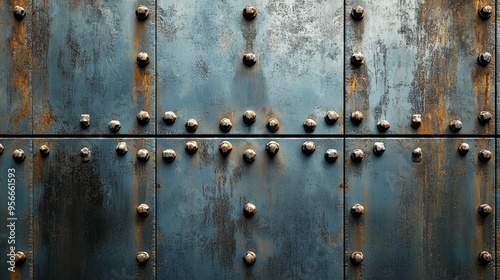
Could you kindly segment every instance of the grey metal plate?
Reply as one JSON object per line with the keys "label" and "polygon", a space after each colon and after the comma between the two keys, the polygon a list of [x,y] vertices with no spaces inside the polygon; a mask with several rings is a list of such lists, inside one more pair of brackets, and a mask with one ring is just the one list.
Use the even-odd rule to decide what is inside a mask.
{"label": "grey metal plate", "polygon": [[[479,161],[478,154],[483,148],[494,152],[495,146],[494,139],[346,139],[346,159],[345,170],[346,186],[345,197],[346,277],[352,279],[495,279],[494,263],[482,264],[478,258],[479,253],[484,250],[494,255],[495,247],[495,214],[482,218],[478,212],[479,205],[486,203],[494,208],[495,200],[495,159],[485,162]],[[354,251],[361,251],[364,255],[364,260],[358,267],[350,262],[350,254]],[[356,163],[351,160],[349,154],[355,149],[362,149],[366,155],[362,162]],[[381,156],[377,156],[371,151],[375,141],[385,143],[386,150]],[[365,207],[365,213],[358,218],[352,215],[350,209],[357,202]],[[421,162],[413,162],[412,151],[418,147],[422,148],[423,158]],[[464,156],[460,155],[457,148],[464,142],[470,144],[470,151]]]}
{"label": "grey metal plate", "polygon": [[[274,117],[280,121],[280,129],[274,134],[291,134],[304,133],[303,122],[308,118],[315,119],[318,124],[314,134],[339,134],[343,132],[342,116],[335,125],[327,125],[323,118],[328,110],[333,110],[343,116],[343,3],[339,1],[293,1],[289,0],[271,1],[256,0],[251,3],[258,10],[258,16],[249,22],[242,15],[242,9],[250,3],[245,1],[222,1],[204,4],[194,0],[180,1],[158,0],[158,75],[157,126],[159,134],[186,134],[185,122],[192,117],[200,123],[196,134],[225,134],[219,130],[219,121],[225,117],[230,119],[234,125],[229,134],[256,134],[271,133],[266,128],[267,119]],[[251,126],[247,126],[241,118],[245,110],[254,110],[258,120]],[[164,124],[161,117],[165,111],[174,111],[179,118],[172,126]],[[257,57],[257,63],[251,67],[244,66],[242,59],[245,52],[254,52]]]}
{"label": "grey metal plate", "polygon": [[[346,2],[346,51],[345,70],[346,102],[346,126],[345,130],[347,134],[373,134],[380,133],[376,124],[381,120],[387,120],[391,126],[385,134],[418,134],[422,135],[443,134],[467,134],[490,135],[495,133],[494,120],[482,126],[477,119],[480,111],[488,111],[495,115],[495,16],[485,21],[479,17],[478,12],[485,5],[494,6],[494,0],[422,1],[396,1],[356,0]],[[360,21],[355,21],[350,15],[351,8],[359,4],[365,8],[365,17]],[[365,59],[364,65],[357,67],[351,65],[350,58],[355,51],[363,52]],[[486,67],[478,64],[478,54],[489,51],[493,56],[493,61]],[[362,111],[366,118],[361,125],[355,126],[349,119],[353,111]],[[412,114],[422,114],[422,126],[416,130],[410,126]],[[463,128],[458,132],[452,132],[448,125],[456,118],[463,123]]]}
{"label": "grey metal plate", "polygon": [[[303,139],[273,139],[280,144],[279,152],[273,157],[266,153],[265,147],[269,139],[200,139],[158,139],[157,158],[166,149],[174,149],[177,155],[173,162],[168,163],[159,159],[158,166],[157,275],[159,279],[206,279],[210,278],[227,279],[253,278],[258,279],[293,279],[298,278],[343,279],[343,181],[342,177],[343,143],[342,139],[313,139],[317,151],[308,157],[301,150]],[[234,148],[226,158],[219,153],[218,146],[222,140],[230,141]],[[256,253],[257,259],[253,266],[246,266],[242,257],[248,249]],[[337,149],[340,155],[336,162],[328,163],[323,155],[327,149]],[[196,154],[190,155],[184,150],[185,142],[196,140],[200,148]],[[257,214],[250,218],[244,217],[243,208],[246,203],[253,203],[257,208]],[[247,163],[242,156],[246,149],[254,149],[256,156],[255,162]]]}
{"label": "grey metal plate", "polygon": [[[33,39],[36,43],[33,47],[33,88],[34,134],[111,134],[107,124],[112,120],[121,121],[121,128],[117,134],[153,134],[155,130],[153,121],[146,125],[139,124],[135,115],[142,110],[149,112],[151,119],[155,119],[155,1],[129,1],[125,0],[113,1],[80,1],[51,0],[34,2],[34,13]],[[147,21],[139,21],[136,17],[135,12],[138,5],[147,5],[151,11]],[[150,64],[144,68],[136,66],[136,57],[139,52],[147,52],[150,57]],[[80,126],[80,114],[89,114],[91,118],[91,126],[85,129]]]}
{"label": "grey metal plate", "polygon": [[[34,139],[35,150],[45,143],[52,149],[46,158],[36,153],[34,161],[34,222],[35,276],[40,279],[55,279],[69,275],[75,279],[154,279],[155,246],[155,139],[88,139]],[[136,208],[142,202],[150,206],[151,212],[147,218],[139,217]],[[147,251],[150,256],[149,262],[144,265],[138,264],[136,258],[138,251]],[[119,141],[127,142],[128,152],[123,156],[119,156],[115,151],[115,147]],[[136,156],[139,149],[148,149],[151,158],[146,162],[139,162]],[[91,152],[90,162],[83,162],[79,151],[87,146]]]}

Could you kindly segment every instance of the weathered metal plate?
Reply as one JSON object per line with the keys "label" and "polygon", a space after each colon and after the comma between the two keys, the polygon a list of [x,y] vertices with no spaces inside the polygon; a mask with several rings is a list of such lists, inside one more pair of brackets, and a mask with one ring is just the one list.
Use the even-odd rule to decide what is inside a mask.
{"label": "weathered metal plate", "polygon": [[[32,45],[31,34],[33,10],[30,0],[10,0],[3,2],[0,8],[0,25],[3,29],[0,33],[0,66],[1,70],[0,75],[0,112],[0,134],[32,134],[32,97],[30,93],[31,87],[31,69]],[[24,8],[26,16],[21,20],[16,19],[13,14],[13,8],[18,5]]]}
{"label": "weathered metal plate", "polygon": [[[155,139],[86,139],[34,139],[35,149],[46,143],[50,149],[50,154],[44,158],[40,153],[36,153],[34,161],[34,186],[35,190],[34,207],[35,211],[34,222],[35,276],[41,279],[55,279],[65,275],[80,279],[154,279],[155,244]],[[144,218],[139,216],[136,208],[142,203],[149,205],[151,210],[150,215]],[[150,256],[149,262],[141,266],[136,259],[138,251],[147,251]],[[136,155],[140,149],[148,149],[150,157],[147,162],[140,162]],[[127,144],[128,152],[121,157],[115,150],[115,146],[122,141]],[[91,150],[90,162],[83,162],[79,151],[86,146]]]}
{"label": "weathered metal plate", "polygon": [[[279,143],[279,152],[273,157],[266,153],[266,144],[271,139],[191,139],[158,139],[157,157],[161,157],[164,149],[173,149],[176,153],[176,159],[170,163],[160,159],[158,163],[158,196],[157,273],[158,279],[206,279],[210,278],[229,279],[253,278],[258,279],[295,279],[299,278],[330,279],[343,279],[343,181],[342,177],[343,143],[342,139],[313,139],[317,150],[309,156],[301,152],[302,139],[272,139]],[[218,147],[221,140],[226,140],[233,144],[233,150],[225,157],[220,154]],[[334,163],[326,162],[324,154],[327,149],[336,149],[340,156]],[[247,266],[242,258],[248,249],[256,253],[257,259],[252,266]],[[199,149],[193,156],[185,151],[185,141],[197,141]],[[243,208],[249,202],[257,207],[256,215],[249,218],[244,215]],[[248,149],[256,151],[256,160],[248,164],[241,155]]]}
{"label": "weathered metal plate", "polygon": [[[494,257],[495,245],[495,212],[484,218],[477,212],[480,204],[487,203],[494,209],[495,199],[495,159],[482,163],[478,155],[483,148],[494,152],[495,146],[494,138],[488,139],[346,139],[346,160],[345,167],[346,277],[352,279],[495,279],[494,263],[484,264],[479,261],[478,255],[483,251],[489,251]],[[363,149],[365,156],[361,163],[352,162],[350,156],[354,149]],[[350,256],[354,251],[361,251],[365,258],[359,266],[351,263]],[[358,203],[365,207],[365,212],[358,219],[351,214],[351,207]],[[375,142],[384,142],[386,149],[381,156],[375,155],[372,149]],[[420,162],[413,162],[412,151],[421,147],[423,157]],[[470,151],[465,155],[459,154],[458,147],[465,142],[470,146]]]}
{"label": "weathered metal plate", "polygon": [[[0,226],[0,246],[1,250],[0,261],[0,279],[33,279],[33,243],[32,224],[33,206],[32,201],[33,197],[32,178],[33,167],[32,156],[32,141],[28,139],[0,139],[0,144],[4,147],[3,151],[0,155],[0,219],[4,225]],[[19,163],[13,158],[12,153],[18,149],[24,150],[25,160]],[[15,263],[15,254],[22,251],[26,257],[24,262]]]}
{"label": "weathered metal plate", "polygon": [[[194,0],[180,1],[158,0],[158,70],[157,131],[161,134],[184,134],[189,133],[184,126],[188,119],[195,118],[199,124],[196,134],[225,134],[219,130],[219,121],[223,118],[229,118],[233,124],[230,134],[257,134],[270,133],[265,126],[269,118],[278,118],[281,128],[274,134],[290,134],[305,133],[303,122],[310,117],[318,122],[314,134],[341,134],[343,130],[343,21],[344,4],[340,1],[293,1],[289,0],[271,1],[256,0],[251,3],[257,10],[258,16],[252,20],[246,20],[242,14],[243,9],[250,3],[246,1],[222,1],[204,4]],[[328,110],[335,110],[342,117],[333,125],[326,124],[324,117]],[[257,116],[256,122],[248,127],[241,118],[246,110],[253,110]],[[178,117],[174,125],[165,125],[161,116],[167,111],[174,111]],[[257,58],[257,63],[249,68],[243,62],[243,55],[247,52],[254,52]]]}
{"label": "weathered metal plate", "polygon": [[[495,107],[495,15],[487,20],[480,19],[478,12],[485,5],[495,6],[493,0],[417,1],[396,1],[359,0],[346,2],[346,54],[345,66],[346,106],[346,134],[374,134],[378,133],[395,134],[465,134],[490,135],[495,133],[494,120],[484,125],[480,124],[478,117],[481,111],[488,111],[494,115]],[[351,9],[357,5],[364,6],[365,14],[363,20],[357,21],[350,16]],[[493,61],[486,67],[478,64],[478,55],[487,51],[493,55]],[[365,63],[359,67],[353,66],[350,58],[354,52],[364,53]],[[350,122],[351,112],[361,111],[366,119],[358,126]],[[422,118],[421,126],[417,129],[411,127],[411,118],[413,114],[421,114]],[[382,120],[387,120],[390,124],[389,130],[383,133],[377,129],[377,123]],[[453,132],[449,125],[454,120],[460,120],[464,127],[458,132]]]}
{"label": "weathered metal plate", "polygon": [[[33,26],[33,39],[36,43],[33,47],[33,88],[34,134],[112,134],[107,124],[112,120],[121,121],[121,128],[117,134],[153,134],[155,130],[153,122],[143,125],[139,124],[136,115],[141,111],[147,111],[154,120],[155,115],[155,1],[130,1],[126,0],[112,1],[99,0],[87,1],[50,0],[46,1],[35,1],[33,20],[37,24]],[[149,19],[140,22],[136,17],[136,8],[140,5],[146,5],[150,11]],[[139,52],[149,53],[150,64],[144,68],[138,67],[136,57]],[[81,114],[89,114],[91,119],[90,127],[85,128],[80,125]]]}

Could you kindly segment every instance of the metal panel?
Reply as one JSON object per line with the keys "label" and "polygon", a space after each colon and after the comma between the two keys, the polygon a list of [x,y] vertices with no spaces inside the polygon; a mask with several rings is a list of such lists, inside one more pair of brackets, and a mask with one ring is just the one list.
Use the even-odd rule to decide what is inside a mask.
{"label": "metal panel", "polygon": [[[484,21],[477,13],[486,5],[494,6],[494,0],[422,1],[396,1],[356,0],[346,2],[346,58],[345,62],[346,86],[346,134],[370,133],[383,133],[376,128],[379,121],[386,120],[390,123],[389,134],[469,134],[486,135],[495,134],[494,120],[484,125],[480,124],[478,117],[481,111],[487,111],[494,115],[495,107],[495,65],[494,56],[488,66],[483,66],[478,63],[478,55],[487,52],[495,56],[495,21],[493,17]],[[364,9],[365,15],[362,20],[354,20],[350,14],[352,8],[360,4]],[[361,111],[366,119],[358,126],[354,125],[349,119],[354,111]],[[364,56],[364,65],[354,66],[350,59],[354,52],[361,52]],[[421,125],[418,129],[411,127],[412,114],[420,114],[422,118]],[[462,121],[462,129],[456,133],[451,130],[450,123],[454,120]]]}
{"label": "metal panel", "polygon": [[[346,139],[346,153],[352,153],[356,148],[364,151],[364,159],[360,162],[355,162],[347,155],[345,166],[346,276],[350,279],[495,279],[494,263],[481,263],[478,257],[482,251],[487,251],[494,256],[495,246],[495,212],[483,218],[477,209],[483,204],[489,204],[494,210],[495,196],[495,159],[484,163],[479,157],[481,150],[493,151],[495,147],[494,139]],[[355,250],[364,253],[364,260],[358,265],[350,261],[350,256]],[[375,142],[384,142],[386,151],[378,157],[372,150]],[[351,207],[360,203],[366,211],[358,217],[351,214]],[[422,149],[422,158],[420,162],[414,161],[413,152],[417,147]],[[458,148],[462,143],[467,143],[470,148],[467,154],[461,155]]]}
{"label": "metal panel", "polygon": [[[34,141],[35,150],[45,144],[50,148],[50,154],[44,157],[38,152],[34,160],[34,175],[35,197],[34,202],[35,276],[40,279],[56,279],[62,277],[70,277],[76,279],[154,279],[155,247],[155,145],[154,139],[88,139],[38,139]],[[148,217],[139,217],[137,207],[143,203],[147,204],[151,210]],[[114,150],[118,142],[126,142],[128,152],[121,156]],[[135,257],[142,251],[148,252],[150,259],[144,264],[139,264]],[[141,162],[137,156],[140,149],[147,149],[151,158],[146,162]],[[90,161],[85,162],[80,152],[86,146],[90,151]]]}
{"label": "metal panel", "polygon": [[[0,246],[1,250],[0,261],[0,279],[33,279],[33,255],[32,212],[33,208],[32,203],[33,196],[32,181],[33,163],[31,159],[32,149],[32,141],[28,139],[0,139],[1,148],[0,159],[0,219],[3,225],[0,228]],[[13,152],[19,149],[22,150],[22,154],[15,154],[21,157],[14,159]],[[24,154],[25,159],[20,161]],[[24,261],[20,257],[24,255]],[[16,253],[18,257],[16,263]]]}
{"label": "metal panel", "polygon": [[[32,130],[32,98],[30,94],[31,86],[31,59],[32,51],[31,40],[32,10],[31,0],[11,0],[4,1],[0,8],[0,25],[3,29],[0,33],[0,66],[1,70],[0,75],[0,113],[0,134],[31,134]],[[23,6],[26,17],[24,18],[16,19],[13,14],[13,9],[16,5]]]}
{"label": "metal panel", "polygon": [[[112,1],[98,0],[94,1],[36,0],[34,4],[34,16],[33,37],[35,42],[33,62],[34,130],[35,134],[112,134],[107,124],[112,120],[118,120],[121,124],[120,134],[137,134],[154,133],[155,129],[153,123],[141,125],[135,117],[141,111],[147,111],[154,120],[155,114],[155,9],[154,1],[130,1],[126,0]],[[138,21],[135,12],[139,4],[148,6],[150,10],[149,18],[144,21]],[[139,52],[146,52],[150,58],[150,64],[142,69],[135,63]],[[81,114],[89,114],[92,122],[88,128],[80,125]]]}
{"label": "metal panel", "polygon": [[[305,133],[303,122],[310,117],[317,122],[316,134],[340,134],[343,130],[342,116],[334,125],[328,125],[323,118],[330,109],[343,116],[343,15],[343,3],[339,1],[293,1],[289,0],[271,1],[258,0],[251,2],[259,14],[252,21],[243,18],[242,11],[250,2],[244,1],[225,1],[203,5],[194,0],[180,1],[158,0],[158,75],[157,131],[162,134],[187,134],[185,123],[191,118],[196,119],[199,125],[197,134],[225,134],[219,130],[219,121],[223,118],[229,118],[233,125],[230,134],[253,134],[272,133],[265,128],[269,118],[277,118],[281,124],[276,134],[290,134]],[[247,109],[256,112],[257,120],[253,125],[246,125],[241,117]],[[172,126],[163,123],[162,116],[166,111],[173,111],[178,117]],[[243,55],[247,52],[253,52],[257,58],[256,64],[250,67],[243,64]]]}
{"label": "metal panel", "polygon": [[[158,164],[158,243],[157,274],[159,279],[204,279],[216,277],[220,279],[252,278],[259,279],[343,279],[343,180],[342,176],[343,144],[342,139],[313,139],[317,150],[309,156],[301,151],[302,139],[274,139],[279,145],[279,151],[274,157],[266,152],[266,145],[270,139],[158,139],[158,157],[166,149],[174,150],[177,158],[171,163],[164,161]],[[221,140],[229,141],[234,147],[227,157],[221,155],[218,149]],[[247,266],[242,258],[248,249],[255,252],[258,260],[251,266]],[[324,154],[327,149],[336,149],[339,154],[338,161],[331,163],[326,161]],[[185,141],[196,141],[200,149],[191,156],[185,149]],[[257,214],[252,217],[245,217],[243,209],[248,202],[257,207]],[[253,149],[256,154],[255,162],[247,163],[242,156],[247,149]]]}

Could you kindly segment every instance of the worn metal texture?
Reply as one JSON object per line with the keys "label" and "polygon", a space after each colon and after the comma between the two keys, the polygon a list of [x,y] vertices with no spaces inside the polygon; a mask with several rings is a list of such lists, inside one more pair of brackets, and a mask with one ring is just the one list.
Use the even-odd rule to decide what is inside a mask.
{"label": "worn metal texture", "polygon": [[[339,1],[298,1],[284,0],[271,2],[258,0],[251,3],[257,9],[258,15],[252,20],[245,19],[242,14],[243,9],[250,3],[245,1],[219,1],[204,5],[194,0],[180,1],[158,0],[158,96],[156,125],[159,134],[189,134],[184,125],[188,119],[196,119],[199,124],[196,134],[226,134],[219,129],[219,121],[223,118],[229,118],[234,125],[229,134],[304,134],[303,122],[310,117],[318,123],[314,134],[341,134],[343,130],[343,23],[343,3]],[[165,111],[174,111],[179,118],[173,125],[166,125],[161,117]],[[326,124],[324,117],[328,110],[335,110],[341,117],[334,125]],[[244,123],[242,117],[245,110],[253,110],[257,116],[256,122],[250,126]],[[252,67],[243,64],[243,55],[248,52],[255,53],[257,61]],[[277,118],[280,123],[279,131],[271,132],[265,127],[269,118]]]}
{"label": "worn metal texture", "polygon": [[[155,1],[112,1],[98,0],[92,1],[34,0],[33,11],[33,42],[33,79],[32,88],[33,94],[34,134],[154,134],[155,129],[153,123],[143,125],[138,122],[136,115],[141,111],[147,111],[154,120],[155,115]],[[141,21],[136,18],[136,9],[140,4],[149,7],[150,13],[147,20]],[[147,67],[139,67],[136,62],[138,52],[146,52],[151,59]],[[107,124],[112,120],[118,120],[121,124],[121,129],[117,132],[111,132]],[[80,126],[81,114],[89,114],[91,119],[90,127]]]}
{"label": "worn metal texture", "polygon": [[[495,279],[495,267],[493,262],[487,264],[481,263],[478,257],[481,251],[487,251],[495,256],[495,212],[483,218],[478,212],[480,204],[489,204],[494,210],[495,198],[495,159],[483,163],[478,156],[481,150],[486,149],[492,151],[496,148],[494,138],[476,139],[420,139],[346,139],[345,184],[345,202],[346,278],[354,279]],[[365,257],[361,264],[355,265],[350,259],[350,254],[355,251],[361,251]],[[361,149],[365,156],[361,162],[354,162],[348,155],[356,149]],[[386,151],[378,157],[372,150],[375,142],[384,142]],[[351,213],[351,207],[358,203],[365,207],[364,213],[357,217]],[[465,155],[461,155],[458,148],[462,143],[467,143],[471,149]],[[421,161],[416,161],[412,154],[415,148],[421,148],[422,154]]]}
{"label": "worn metal texture", "polygon": [[[33,163],[31,159],[32,140],[26,139],[0,139],[1,148],[0,159],[0,219],[3,225],[0,228],[0,244],[1,248],[0,263],[0,279],[33,279],[33,241],[32,224],[33,206],[32,202],[33,196],[32,179]],[[24,262],[11,263],[12,253],[23,252],[26,258]],[[26,157],[24,161],[17,162],[12,156],[13,152],[18,149],[23,150]]]}
{"label": "worn metal texture", "polygon": [[[309,156],[301,150],[304,139],[274,139],[279,145],[279,151],[272,157],[266,150],[266,145],[272,139],[189,139],[158,139],[157,157],[161,156],[163,149],[175,150],[176,158],[171,162],[159,160],[157,195],[158,201],[157,218],[157,279],[205,279],[209,278],[228,279],[244,278],[249,279],[339,279],[343,278],[343,187],[342,183],[343,143],[341,139],[313,139],[317,150]],[[229,141],[234,147],[227,156],[220,155],[219,144],[224,140]],[[242,258],[248,249],[255,252],[257,259],[253,265],[246,265]],[[245,217],[243,209],[248,202],[256,205],[257,213],[252,217]],[[330,163],[325,158],[326,149],[336,149],[339,155],[337,161]],[[185,150],[186,141],[196,141],[200,149],[192,155]],[[243,155],[247,149],[253,149],[257,157],[250,164],[244,160]]]}
{"label": "worn metal texture", "polygon": [[[490,135],[495,133],[495,120],[483,125],[479,122],[478,117],[481,111],[488,111],[495,116],[495,23],[494,16],[486,20],[480,18],[478,12],[486,5],[496,6],[494,0],[480,0],[396,1],[355,0],[346,2],[345,85],[346,89],[345,130],[347,134],[375,134],[379,133],[392,134],[431,135],[462,134]],[[351,9],[357,5],[364,6],[365,16],[361,21],[354,20],[350,15]],[[362,52],[365,60],[362,66],[354,66],[349,59],[354,52]],[[359,125],[355,125],[349,120],[351,113],[360,110],[366,119]],[[484,67],[478,63],[478,55],[488,51],[493,57],[491,63]],[[411,126],[411,118],[413,114],[422,114],[422,125],[417,130]],[[452,120],[460,120],[464,126],[457,132],[452,131],[449,125]],[[390,124],[390,129],[384,132],[377,129],[377,123],[382,120],[387,120]]]}
{"label": "worn metal texture", "polygon": [[[88,138],[86,139],[34,139],[34,147],[40,147],[45,144],[50,148],[50,155],[42,156],[39,152],[34,155],[34,239],[35,263],[34,274],[37,279],[59,279],[63,278],[80,279],[153,279],[155,274],[154,266],[155,260],[155,139],[98,139]],[[143,203],[149,205],[151,210],[148,217],[139,217],[136,207]],[[149,252],[150,260],[144,264],[139,264],[136,258],[139,251]],[[137,156],[140,149],[148,149],[150,158],[147,162],[140,161]],[[121,155],[114,149],[119,142],[126,142],[128,153]],[[86,162],[80,151],[86,146],[90,151],[90,160]]]}
{"label": "worn metal texture", "polygon": [[[2,32],[0,32],[0,68],[4,70],[0,74],[0,120],[0,134],[32,134],[32,99],[30,94],[31,84],[31,76],[32,38],[31,34],[32,20],[32,5],[30,0],[9,0],[3,2],[0,8],[0,26],[2,26]],[[21,20],[16,19],[13,14],[13,7],[17,5],[24,7],[27,16]]]}

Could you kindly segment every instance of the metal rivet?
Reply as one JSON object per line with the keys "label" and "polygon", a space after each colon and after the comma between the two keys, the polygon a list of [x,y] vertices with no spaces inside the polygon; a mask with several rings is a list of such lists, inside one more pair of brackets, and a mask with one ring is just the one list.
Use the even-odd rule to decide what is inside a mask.
{"label": "metal rivet", "polygon": [[243,257],[244,260],[247,265],[253,265],[251,264],[255,263],[256,259],[256,255],[255,253],[251,251],[247,251]]}
{"label": "metal rivet", "polygon": [[25,160],[26,156],[23,150],[21,149],[17,149],[13,151],[12,156],[15,161],[19,163]]}
{"label": "metal rivet", "polygon": [[422,123],[422,118],[420,114],[413,114],[411,120],[411,126],[416,129],[420,127]]}
{"label": "metal rivet", "polygon": [[244,112],[243,117],[243,121],[248,125],[249,125],[253,124],[256,120],[256,114],[255,112],[251,110],[248,110]]}
{"label": "metal rivet", "polygon": [[248,20],[253,20],[258,14],[257,9],[255,7],[251,6],[246,6],[243,10],[243,12],[242,13],[244,18]]}
{"label": "metal rivet", "polygon": [[89,148],[85,147],[81,149],[80,154],[81,158],[83,162],[89,162],[90,160],[91,152]]}
{"label": "metal rivet", "polygon": [[362,112],[358,111],[353,111],[351,115],[351,122],[355,125],[359,125],[363,122],[364,118],[364,116]]}
{"label": "metal rivet", "polygon": [[493,8],[491,6],[487,5],[488,6],[484,6],[479,12],[479,16],[483,19],[485,19],[485,20],[490,18],[493,12]]}
{"label": "metal rivet", "polygon": [[18,20],[21,20],[25,17],[26,13],[24,8],[20,6],[15,6],[13,9],[13,13],[14,17]]}
{"label": "metal rivet", "polygon": [[302,150],[305,154],[309,155],[313,153],[316,149],[315,143],[311,141],[307,141],[302,144]]}
{"label": "metal rivet", "polygon": [[219,145],[219,150],[221,154],[225,156],[229,154],[232,150],[233,149],[233,145],[228,141],[222,141]]}
{"label": "metal rivet", "polygon": [[487,66],[492,60],[492,55],[490,53],[486,52],[482,53],[478,56],[478,63],[483,66]]}
{"label": "metal rivet", "polygon": [[170,162],[169,163],[174,161],[176,157],[176,152],[174,150],[170,149],[165,149],[162,153],[162,157],[166,162]]}
{"label": "metal rivet", "polygon": [[223,132],[229,132],[231,129],[233,125],[230,119],[226,118],[224,118],[220,120],[219,125],[219,129]]}
{"label": "metal rivet", "polygon": [[327,124],[330,125],[334,125],[337,121],[339,118],[339,116],[337,112],[333,111],[328,111],[325,116],[324,118]]}
{"label": "metal rivet", "polygon": [[364,206],[363,206],[360,204],[356,204],[351,207],[351,214],[356,217],[358,217],[363,214],[365,210]]}
{"label": "metal rivet", "polygon": [[360,52],[354,52],[351,58],[351,63],[356,66],[362,66],[360,65],[364,64],[364,59],[365,61],[364,55]]}
{"label": "metal rivet", "polygon": [[143,264],[144,264],[148,261],[150,257],[148,253],[144,251],[141,251],[137,253],[137,257],[136,258],[138,262],[138,263]]}
{"label": "metal rivet", "polygon": [[44,157],[48,156],[50,153],[50,149],[48,145],[46,144],[42,144],[44,145],[41,145],[39,150],[40,150],[41,155]]}
{"label": "metal rivet", "polygon": [[166,125],[173,125],[176,119],[177,119],[177,115],[173,112],[172,111],[168,111],[164,113],[163,117],[163,121],[164,121]]}
{"label": "metal rivet", "polygon": [[250,203],[247,203],[244,207],[244,215],[247,217],[251,217],[255,215],[257,210],[255,205]]}
{"label": "metal rivet", "polygon": [[198,126],[198,122],[194,119],[189,119],[185,124],[185,126],[188,132],[195,132],[197,130]]}
{"label": "metal rivet", "polygon": [[188,141],[187,143],[186,141],[185,148],[186,152],[188,152],[190,154],[195,154],[198,150],[199,149],[198,145],[196,141]]}
{"label": "metal rivet", "polygon": [[383,154],[385,152],[386,148],[384,143],[382,142],[375,142],[373,148],[373,150],[374,154],[379,155],[379,156]]}
{"label": "metal rivet", "polygon": [[117,120],[111,120],[108,125],[110,131],[113,132],[117,132],[119,131],[121,127],[121,123]]}
{"label": "metal rivet", "polygon": [[122,156],[126,154],[128,151],[127,145],[126,142],[119,142],[116,147],[115,149],[118,155]]}
{"label": "metal rivet", "polygon": [[146,204],[142,203],[144,204],[140,204],[137,208],[137,212],[140,217],[144,217],[143,218],[148,216],[150,211],[150,207]]}
{"label": "metal rivet", "polygon": [[417,148],[412,151],[412,161],[415,162],[419,162],[421,161],[423,157],[422,150],[421,148]]}
{"label": "metal rivet", "polygon": [[80,117],[80,125],[85,128],[89,127],[91,122],[90,119],[90,115],[88,114],[82,114]]}
{"label": "metal rivet", "polygon": [[317,125],[315,121],[312,119],[306,119],[303,124],[303,127],[306,132],[313,132],[315,129]]}
{"label": "metal rivet", "polygon": [[249,163],[253,162],[256,158],[256,154],[254,150],[250,149],[248,149],[244,152],[243,156],[244,160]]}
{"label": "metal rivet", "polygon": [[492,118],[492,114],[490,112],[486,111],[481,111],[478,117],[479,121],[481,124],[485,124],[489,122]]}
{"label": "metal rivet", "polygon": [[350,257],[353,264],[357,265],[361,264],[364,258],[363,253],[358,251],[356,251],[352,253]]}
{"label": "metal rivet", "polygon": [[138,6],[135,13],[136,13],[137,19],[142,21],[147,19],[148,18],[150,13],[149,9],[145,6],[143,5],[139,5],[141,6]]}
{"label": "metal rivet", "polygon": [[144,149],[139,149],[136,156],[137,156],[137,159],[141,162],[147,162],[149,160],[150,156],[148,150]]}
{"label": "metal rivet", "polygon": [[249,53],[245,53],[243,56],[243,63],[248,66],[252,66],[257,62],[257,58],[255,54],[250,52]]}
{"label": "metal rivet", "polygon": [[465,155],[469,152],[470,148],[469,144],[465,143],[461,143],[459,147],[458,146],[458,150],[461,155]]}
{"label": "metal rivet", "polygon": [[270,155],[274,155],[278,153],[279,149],[279,144],[275,141],[271,141],[266,144],[266,150]]}
{"label": "metal rivet", "polygon": [[4,147],[1,143],[0,145],[0,155],[3,154],[4,150]]}
{"label": "metal rivet", "polygon": [[493,212],[493,210],[491,206],[487,204],[481,204],[479,207],[478,211],[481,216],[484,217],[485,217],[489,215]]}
{"label": "metal rivet", "polygon": [[351,154],[351,160],[354,162],[361,162],[363,160],[364,156],[364,152],[360,149],[355,149]]}
{"label": "metal rivet", "polygon": [[479,155],[479,159],[484,162],[485,162],[489,161],[492,157],[492,155],[491,151],[483,149],[483,150],[480,151]]}
{"label": "metal rivet", "polygon": [[331,163],[336,161],[338,159],[339,155],[338,151],[334,149],[329,149],[325,152],[325,156],[324,154],[326,160]]}
{"label": "metal rivet", "polygon": [[150,118],[150,116],[148,112],[146,111],[140,111],[136,116],[137,119],[140,124],[147,124],[149,122]]}
{"label": "metal rivet", "polygon": [[386,120],[382,120],[377,123],[377,127],[379,131],[383,132],[387,131],[390,127],[390,123]]}
{"label": "metal rivet", "polygon": [[138,67],[145,67],[150,63],[150,59],[148,54],[145,52],[139,52],[136,59]]}
{"label": "metal rivet", "polygon": [[270,118],[267,123],[266,126],[269,131],[274,132],[278,131],[280,127],[280,125],[279,121],[275,118]]}
{"label": "metal rivet", "polygon": [[15,254],[15,263],[19,265],[25,262],[26,258],[26,257],[25,253],[21,251],[17,251]]}
{"label": "metal rivet", "polygon": [[462,122],[459,120],[455,120],[451,121],[449,125],[450,129],[454,132],[457,132],[461,130],[463,126]]}
{"label": "metal rivet", "polygon": [[482,251],[479,255],[478,257],[481,262],[484,263],[490,263],[493,259],[492,255],[488,252],[486,251]]}
{"label": "metal rivet", "polygon": [[364,8],[358,5],[359,6],[354,7],[351,11],[351,15],[353,19],[358,20],[362,20],[364,16]]}

